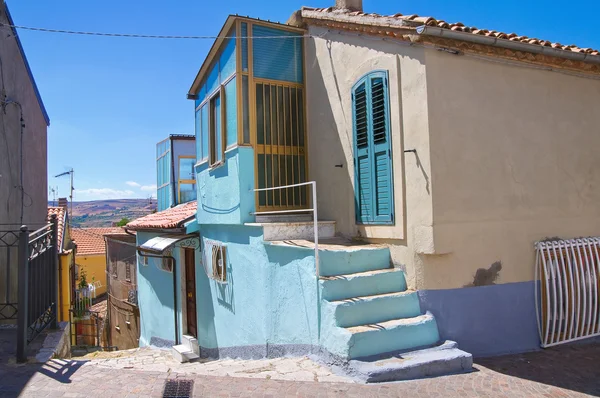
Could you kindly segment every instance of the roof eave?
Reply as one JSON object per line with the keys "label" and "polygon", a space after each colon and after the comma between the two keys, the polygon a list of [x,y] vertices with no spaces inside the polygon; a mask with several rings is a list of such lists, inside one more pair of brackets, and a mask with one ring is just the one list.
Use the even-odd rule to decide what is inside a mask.
{"label": "roof eave", "polygon": [[504,48],[516,51],[520,51],[551,56],[577,61],[600,64],[600,55],[594,55],[586,53],[577,52],[535,44],[526,43],[488,36],[451,30],[442,28],[435,26],[427,26],[423,25],[416,28],[416,32],[420,35],[440,37],[496,47]]}
{"label": "roof eave", "polygon": [[234,23],[237,17],[233,15],[229,15],[226,20],[211,48],[202,65],[188,92],[188,99],[194,99],[189,97],[195,96],[200,87],[200,84],[203,79],[208,71],[211,64],[218,53],[221,47],[222,43],[226,40],[224,36],[230,30]]}

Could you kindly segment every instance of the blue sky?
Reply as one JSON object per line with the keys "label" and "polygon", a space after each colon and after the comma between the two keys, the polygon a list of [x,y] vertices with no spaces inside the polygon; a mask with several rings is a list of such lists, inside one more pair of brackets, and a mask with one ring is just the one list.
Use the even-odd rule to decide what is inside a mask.
{"label": "blue sky", "polygon": [[[68,196],[68,178],[57,179],[52,176],[73,167],[75,171],[75,201],[114,198],[144,198],[155,193],[155,144],[171,133],[194,134],[193,102],[186,100],[186,93],[212,43],[212,40],[160,40],[80,36],[27,31],[21,30],[19,34],[51,120],[48,136],[48,162],[49,186],[59,186],[59,196]],[[217,35],[228,14],[237,14],[284,22],[292,12],[302,6],[326,7],[334,4],[334,0],[243,1],[239,0],[220,1],[94,0],[6,0],[17,25],[75,30],[126,33],[188,35]],[[364,11],[388,14],[397,13],[427,15],[451,22],[459,21],[472,26],[509,32],[586,47],[600,48],[600,41],[593,20],[600,12],[600,2],[590,0],[572,1],[531,1],[505,0],[501,2],[457,0],[424,0],[418,1],[364,0]]]}

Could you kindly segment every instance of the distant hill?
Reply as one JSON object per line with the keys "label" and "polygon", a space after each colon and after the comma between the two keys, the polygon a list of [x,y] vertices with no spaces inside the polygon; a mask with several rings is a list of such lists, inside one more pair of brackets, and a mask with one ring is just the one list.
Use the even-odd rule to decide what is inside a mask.
{"label": "distant hill", "polygon": [[[156,199],[116,199],[112,200],[103,200],[80,202],[73,202],[72,207],[72,212],[70,215],[72,227],[108,227],[124,218],[131,220],[141,217],[156,211],[157,205]],[[49,205],[53,205],[53,201],[49,201]]]}

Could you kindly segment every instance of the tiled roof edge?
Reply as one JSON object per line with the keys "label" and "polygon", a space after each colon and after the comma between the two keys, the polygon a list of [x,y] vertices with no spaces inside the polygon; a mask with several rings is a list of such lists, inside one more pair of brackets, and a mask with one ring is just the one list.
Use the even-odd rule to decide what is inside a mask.
{"label": "tiled roof edge", "polygon": [[338,10],[332,7],[328,8],[321,8],[303,7],[300,11],[295,13],[292,17],[296,25],[306,25],[309,21],[316,24],[328,21],[340,24],[351,24],[355,26],[374,27],[407,30],[425,36],[440,37],[490,46],[506,48],[514,50],[546,55],[589,63],[600,64],[600,51],[589,48],[583,48],[573,45],[567,45],[518,35],[514,33],[509,34],[492,30],[481,29],[466,26],[461,23],[450,23],[430,17],[397,14],[388,16],[378,14],[344,10]]}

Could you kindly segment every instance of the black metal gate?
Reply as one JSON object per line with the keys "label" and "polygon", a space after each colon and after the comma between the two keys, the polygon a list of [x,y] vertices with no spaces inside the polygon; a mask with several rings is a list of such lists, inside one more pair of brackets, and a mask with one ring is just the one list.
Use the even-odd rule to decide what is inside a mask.
{"label": "black metal gate", "polygon": [[34,339],[48,326],[56,327],[57,319],[58,287],[58,254],[57,239],[58,227],[56,215],[52,215],[50,223],[37,230],[30,233],[27,226],[22,226],[19,231],[11,230],[0,231],[0,270],[5,271],[1,274],[0,283],[0,321],[17,320],[17,361],[22,362],[26,361],[25,347]]}

